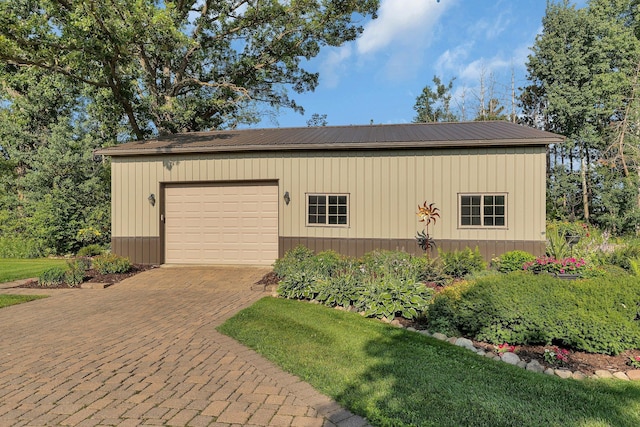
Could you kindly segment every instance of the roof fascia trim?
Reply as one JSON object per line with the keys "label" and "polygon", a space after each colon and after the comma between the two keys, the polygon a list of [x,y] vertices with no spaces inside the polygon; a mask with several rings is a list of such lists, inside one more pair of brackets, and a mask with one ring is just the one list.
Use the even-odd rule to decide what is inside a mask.
{"label": "roof fascia trim", "polygon": [[399,142],[390,143],[386,142],[380,143],[342,143],[320,144],[288,144],[225,146],[171,147],[119,149],[115,147],[99,149],[94,151],[95,155],[118,156],[129,156],[175,154],[214,153],[233,152],[298,151],[320,150],[324,151],[356,149],[360,150],[381,149],[415,149],[448,148],[477,148],[498,147],[543,146],[565,142],[560,138],[538,138],[534,139],[478,140],[457,141],[454,145],[451,141],[430,141],[422,143],[410,142],[405,143]]}

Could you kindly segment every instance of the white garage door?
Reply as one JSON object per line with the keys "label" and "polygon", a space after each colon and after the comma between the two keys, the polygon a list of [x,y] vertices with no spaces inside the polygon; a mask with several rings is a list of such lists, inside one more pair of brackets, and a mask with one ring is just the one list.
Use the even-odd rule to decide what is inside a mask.
{"label": "white garage door", "polygon": [[271,265],[278,256],[278,185],[261,183],[253,185],[168,185],[165,189],[165,262],[180,264],[234,264]]}

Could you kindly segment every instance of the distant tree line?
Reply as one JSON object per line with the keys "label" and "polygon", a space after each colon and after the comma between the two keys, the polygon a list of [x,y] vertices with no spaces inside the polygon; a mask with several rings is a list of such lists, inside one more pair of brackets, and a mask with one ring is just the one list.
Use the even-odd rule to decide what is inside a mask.
{"label": "distant tree line", "polygon": [[[549,146],[547,168],[547,219],[586,221],[616,234],[638,233],[640,225],[640,0],[590,0],[585,8],[578,8],[567,0],[548,3],[541,33],[537,37],[527,62],[528,84],[516,92],[512,78],[510,94],[498,97],[493,91],[492,78],[487,82],[483,73],[480,83],[480,89],[476,91],[473,120],[509,120],[566,136],[566,143]],[[437,75],[416,100],[416,122],[429,122],[467,120],[468,112],[464,98],[452,100],[453,80],[443,83]],[[506,105],[498,99],[509,99]]]}

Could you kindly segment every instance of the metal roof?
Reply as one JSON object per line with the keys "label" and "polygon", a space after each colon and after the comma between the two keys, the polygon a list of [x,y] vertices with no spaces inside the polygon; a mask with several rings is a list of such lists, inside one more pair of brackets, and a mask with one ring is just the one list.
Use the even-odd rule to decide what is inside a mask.
{"label": "metal roof", "polygon": [[132,142],[96,150],[96,154],[118,156],[155,155],[161,154],[257,151],[320,150],[441,148],[488,147],[505,147],[554,144],[564,142],[562,136],[504,121],[488,121],[486,122],[464,122],[344,126],[231,130],[175,134],[148,141]]}

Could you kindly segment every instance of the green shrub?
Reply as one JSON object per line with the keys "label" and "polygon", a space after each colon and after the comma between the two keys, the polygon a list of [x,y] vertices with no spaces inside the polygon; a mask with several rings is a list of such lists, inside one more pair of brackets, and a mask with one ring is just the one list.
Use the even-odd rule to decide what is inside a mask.
{"label": "green shrub", "polygon": [[111,253],[98,256],[93,259],[92,264],[93,268],[101,274],[126,273],[130,271],[132,266],[128,258],[122,257],[118,255]]}
{"label": "green shrub", "polygon": [[319,279],[314,275],[309,274],[304,271],[294,271],[292,272],[288,272],[280,281],[278,285],[277,292],[281,297],[289,299],[313,299],[317,293],[316,287]]}
{"label": "green shrub", "polygon": [[80,267],[84,269],[85,271],[90,269],[92,266],[92,259],[89,257],[76,257],[73,262],[77,263]]}
{"label": "green shrub", "polygon": [[348,268],[350,260],[332,251],[324,251],[314,255],[312,250],[300,245],[287,252],[283,258],[277,260],[274,265],[274,270],[277,276],[281,278],[278,288],[278,294],[284,298],[303,299],[315,299],[321,287],[320,281],[327,281],[337,276]]}
{"label": "green shrub", "polygon": [[547,275],[530,275],[518,272],[479,280],[457,292],[442,292],[436,296],[428,311],[428,321],[433,330],[448,333],[453,332],[494,343],[558,345],[588,352],[614,354],[640,346],[640,328],[636,319],[640,305],[640,279],[618,278],[609,276],[585,280],[562,281]]}
{"label": "green shrub", "polygon": [[349,265],[350,260],[343,256],[332,250],[328,250],[319,253],[307,260],[307,262],[302,264],[302,267],[311,274],[315,275],[319,279],[328,278],[340,273]]}
{"label": "green shrub", "polygon": [[471,281],[460,281],[447,286],[434,296],[432,302],[429,306],[426,315],[429,328],[435,332],[440,332],[450,336],[455,335],[461,335],[457,322],[458,320],[457,314],[460,307],[461,296],[465,292],[475,283]]}
{"label": "green shrub", "polygon": [[38,278],[38,282],[39,286],[45,287],[49,287],[61,285],[65,280],[65,276],[66,272],[65,268],[60,267],[56,266],[57,267],[51,267],[42,272]]}
{"label": "green shrub", "polygon": [[617,266],[622,268],[629,272],[634,271],[630,260],[640,259],[640,243],[635,241],[615,248],[606,258],[606,263]]}
{"label": "green shrub", "polygon": [[75,287],[80,285],[84,280],[87,267],[87,262],[82,259],[77,259],[67,263],[68,265],[64,277],[64,282],[71,287]]}
{"label": "green shrub", "polygon": [[[616,265],[609,264],[605,264],[593,269],[592,270],[601,272],[595,275],[600,276],[617,278],[621,278],[628,277],[630,273],[623,268]],[[585,277],[592,277],[589,271]]]}
{"label": "green shrub", "polygon": [[455,278],[462,278],[471,273],[478,272],[486,268],[486,264],[483,259],[477,246],[474,251],[467,247],[463,251],[456,250],[452,252],[447,252],[439,251],[439,256],[442,260],[443,266],[443,272],[448,275]]}
{"label": "green shrub", "polygon": [[356,308],[364,312],[365,316],[372,317],[393,319],[397,314],[408,319],[415,319],[426,310],[432,295],[432,290],[421,283],[409,281],[403,281],[392,277],[386,276],[365,284],[362,288],[355,303]]}
{"label": "green shrub", "polygon": [[77,253],[78,258],[79,257],[89,257],[103,254],[106,251],[98,244],[90,244],[79,249]]}
{"label": "green shrub", "polygon": [[306,274],[320,278],[326,278],[331,276],[337,272],[342,270],[348,260],[343,256],[332,250],[324,251],[314,255],[313,251],[301,245],[295,248],[286,252],[284,257],[277,260],[274,264],[274,271],[279,278],[283,278],[289,275],[304,271]]}
{"label": "green shrub", "polygon": [[344,272],[346,273],[318,281],[315,289],[316,293],[313,298],[327,306],[332,307],[338,306],[347,307],[351,306],[358,297],[361,287],[362,275],[354,272]]}
{"label": "green shrub", "polygon": [[0,238],[0,258],[38,258],[50,255],[52,251],[46,249],[45,245],[42,242],[35,239],[23,237],[14,237],[4,236]]}
{"label": "green shrub", "polygon": [[466,276],[465,275],[465,280],[471,281],[481,279],[498,276],[499,275],[503,274],[496,270],[490,269],[485,269],[487,270],[483,270],[471,273]]}
{"label": "green shrub", "polygon": [[310,249],[302,245],[299,245],[285,253],[284,257],[277,259],[274,264],[274,273],[281,279],[292,273],[299,271],[301,264],[314,256],[314,252]]}
{"label": "green shrub", "polygon": [[515,250],[514,251],[510,251],[503,254],[499,257],[496,262],[496,266],[497,270],[503,273],[507,273],[515,271],[523,271],[523,264],[534,261],[537,258],[533,255],[525,251]]}
{"label": "green shrub", "polygon": [[425,256],[415,256],[403,251],[396,251],[378,250],[367,253],[363,256],[360,261],[363,273],[371,277],[393,277],[405,281],[424,281],[428,275],[433,277],[436,263],[431,261]]}

